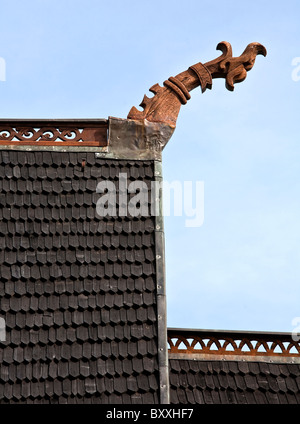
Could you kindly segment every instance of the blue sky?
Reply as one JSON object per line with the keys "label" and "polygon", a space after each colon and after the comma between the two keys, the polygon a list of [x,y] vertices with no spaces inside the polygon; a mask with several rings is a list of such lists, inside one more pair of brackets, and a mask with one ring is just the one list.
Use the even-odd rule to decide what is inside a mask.
{"label": "blue sky", "polygon": [[198,228],[186,228],[185,217],[165,217],[166,259],[169,327],[207,328],[240,330],[293,331],[292,319],[300,315],[300,278],[299,117],[300,82],[292,80],[292,60],[300,55],[300,3],[292,0],[239,2],[235,1],[160,1],[32,0],[0,0],[1,19],[0,34],[0,55],[6,62],[6,81],[0,81],[0,117],[5,118],[106,118],[110,116],[125,118],[132,105],[138,106],[152,84],[159,83],[200,61],[207,62],[220,54],[215,50],[218,42],[225,40],[232,44],[234,56],[239,56],[249,42],[258,41],[268,49],[267,57],[258,56],[255,65],[243,83],[236,85],[233,94],[225,89],[224,80],[214,80],[212,89],[202,94],[200,89],[193,90],[191,100],[181,109],[176,130],[163,155],[164,178],[169,181],[205,181],[204,224]]}

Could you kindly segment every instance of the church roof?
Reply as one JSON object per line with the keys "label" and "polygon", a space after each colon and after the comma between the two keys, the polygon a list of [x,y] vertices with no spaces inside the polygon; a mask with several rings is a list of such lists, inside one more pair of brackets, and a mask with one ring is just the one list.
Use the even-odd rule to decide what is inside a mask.
{"label": "church roof", "polygon": [[[153,404],[164,403],[181,404],[300,403],[300,344],[291,334],[210,330],[166,329],[166,294],[163,217],[161,204],[162,190],[153,191],[153,183],[162,182],[161,158],[163,149],[173,133],[180,107],[190,99],[190,91],[199,86],[204,90],[211,87],[213,78],[225,78],[227,88],[232,91],[235,83],[243,81],[258,55],[266,55],[266,49],[259,43],[250,43],[239,58],[232,57],[232,48],[228,42],[221,42],[217,47],[223,55],[205,64],[199,63],[164,82],[164,88],[156,84],[150,89],[155,95],[149,99],[146,95],[141,104],[143,111],[132,108],[127,119],[16,120],[0,119],[0,403],[60,403]],[[136,191],[127,191],[127,184],[139,181],[139,193],[147,192],[146,207],[149,213],[133,215],[126,209]],[[112,185],[116,190],[106,206],[120,213],[99,214],[96,206],[101,194]],[[126,194],[121,187],[120,175],[125,175]]]}
{"label": "church roof", "polygon": [[152,217],[99,217],[96,212],[96,202],[100,195],[96,191],[98,181],[117,181],[119,172],[127,172],[129,179],[140,179],[149,184],[154,174],[153,161],[118,161],[95,158],[95,153],[86,152],[28,151],[1,150],[0,155],[0,274],[1,317],[5,318],[7,340],[0,342],[0,402],[53,403],[136,403],[158,403],[157,325],[154,234],[154,221]]}

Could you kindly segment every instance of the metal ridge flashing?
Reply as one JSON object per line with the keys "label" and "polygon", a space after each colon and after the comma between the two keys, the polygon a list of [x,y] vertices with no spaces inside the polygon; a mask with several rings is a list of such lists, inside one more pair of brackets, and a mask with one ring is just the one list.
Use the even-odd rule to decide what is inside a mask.
{"label": "metal ridge flashing", "polygon": [[19,125],[24,123],[25,124],[33,123],[38,124],[52,125],[56,123],[81,123],[107,124],[108,120],[104,118],[0,118],[0,124],[2,125],[7,123],[11,124],[15,124],[14,123]]}
{"label": "metal ridge flashing", "polygon": [[220,361],[227,362],[231,361],[238,362],[260,362],[264,363],[285,364],[300,364],[300,357],[273,356],[249,355],[233,355],[203,354],[171,353],[169,353],[168,356],[169,360],[181,360],[210,362],[213,361]]}
{"label": "metal ridge flashing", "polygon": [[150,122],[145,119],[143,120],[123,119],[119,118],[109,117],[108,144],[108,148],[107,152],[100,152],[95,156],[102,158],[122,159],[131,160],[157,160],[161,161],[162,155],[162,151],[174,132],[175,128],[167,124],[159,122]]}

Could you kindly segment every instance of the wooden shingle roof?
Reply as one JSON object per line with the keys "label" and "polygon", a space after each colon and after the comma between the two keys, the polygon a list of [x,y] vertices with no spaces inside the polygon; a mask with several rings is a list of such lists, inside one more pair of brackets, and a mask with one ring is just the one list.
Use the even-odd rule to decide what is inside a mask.
{"label": "wooden shingle roof", "polygon": [[6,340],[0,343],[0,403],[158,403],[157,324],[154,237],[154,217],[99,217],[96,212],[95,202],[99,196],[95,189],[99,180],[117,181],[118,172],[127,171],[128,178],[141,179],[149,185],[153,175],[153,162],[97,159],[92,152],[22,151],[4,150],[0,152],[0,275],[1,314],[6,324]]}

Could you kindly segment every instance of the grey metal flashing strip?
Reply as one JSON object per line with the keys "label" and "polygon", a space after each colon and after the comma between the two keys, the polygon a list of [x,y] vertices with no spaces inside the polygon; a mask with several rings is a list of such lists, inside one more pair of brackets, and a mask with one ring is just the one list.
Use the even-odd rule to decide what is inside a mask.
{"label": "grey metal flashing strip", "polygon": [[161,161],[162,151],[174,132],[175,128],[163,123],[150,122],[146,120],[137,121],[139,120],[122,119],[110,117],[109,120],[108,143],[108,152],[97,152],[95,157],[102,158],[134,160],[155,160]]}
{"label": "grey metal flashing strip", "polygon": [[7,150],[30,151],[44,151],[67,152],[99,152],[103,153],[107,151],[108,147],[98,147],[90,146],[92,147],[78,145],[74,146],[69,146],[57,145],[58,143],[55,145],[16,145],[18,144],[10,145],[0,145],[0,150]]}
{"label": "grey metal flashing strip", "polygon": [[206,354],[197,354],[173,353],[169,353],[168,356],[169,360],[175,359],[178,360],[203,361],[224,361],[255,362],[275,363],[292,364],[300,364],[300,359],[298,355],[298,357],[279,355],[270,356],[256,355],[228,355]]}
{"label": "grey metal flashing strip", "polygon": [[[156,269],[157,307],[158,329],[158,359],[159,373],[160,395],[160,404],[170,404],[169,374],[168,355],[167,332],[167,319],[166,296],[165,256],[164,233],[162,202],[162,188],[160,184],[159,188],[154,191],[156,192],[151,194],[155,196],[155,241]],[[154,161],[154,180],[161,183],[162,179],[162,165],[160,161]]]}
{"label": "grey metal flashing strip", "polygon": [[4,118],[0,118],[0,125],[7,124],[15,124],[19,126],[30,124],[35,124],[38,126],[55,126],[55,124],[75,124],[88,125],[93,124],[97,125],[98,124],[108,124],[108,119],[88,118],[65,118],[67,119],[62,118],[42,119],[44,118],[38,119],[34,119]]}

